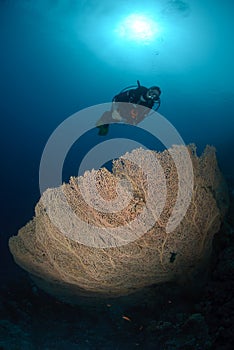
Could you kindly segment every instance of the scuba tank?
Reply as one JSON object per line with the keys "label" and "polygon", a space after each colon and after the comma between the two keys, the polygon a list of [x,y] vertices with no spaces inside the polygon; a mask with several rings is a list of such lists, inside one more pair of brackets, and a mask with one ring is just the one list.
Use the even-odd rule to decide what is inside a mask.
{"label": "scuba tank", "polygon": [[138,79],[137,81],[137,85],[132,85],[125,88],[120,91],[120,93],[122,93],[132,88],[139,88],[140,87],[140,83]]}

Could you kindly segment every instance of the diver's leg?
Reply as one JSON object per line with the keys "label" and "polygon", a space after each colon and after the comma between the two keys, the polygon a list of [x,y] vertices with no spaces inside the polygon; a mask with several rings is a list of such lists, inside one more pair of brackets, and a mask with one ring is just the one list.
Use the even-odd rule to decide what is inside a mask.
{"label": "diver's leg", "polygon": [[97,121],[96,126],[99,130],[98,135],[104,136],[107,135],[109,127],[109,123],[114,120],[112,118],[112,113],[111,111],[108,111],[104,112],[100,119]]}
{"label": "diver's leg", "polygon": [[113,121],[112,117],[112,113],[111,111],[108,111],[104,112],[100,119],[96,122],[96,125],[97,127],[101,125],[102,124],[108,124],[112,121]]}
{"label": "diver's leg", "polygon": [[112,120],[116,121],[114,122],[119,122],[123,121],[123,117],[120,114],[119,105],[122,103],[117,102],[113,102],[112,105],[112,110],[111,108],[112,116]]}

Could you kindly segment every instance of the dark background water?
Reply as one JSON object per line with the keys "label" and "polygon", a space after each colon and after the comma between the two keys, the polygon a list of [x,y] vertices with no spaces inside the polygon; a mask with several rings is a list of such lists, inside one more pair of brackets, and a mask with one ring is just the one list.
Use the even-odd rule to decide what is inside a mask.
{"label": "dark background water", "polygon": [[[35,205],[40,197],[38,173],[42,152],[49,137],[59,124],[71,115],[84,108],[101,103],[110,102],[113,96],[123,88],[136,83],[138,78],[144,86],[159,85],[162,90],[162,104],[159,112],[171,122],[178,131],[186,143],[196,143],[200,153],[208,143],[216,147],[220,166],[226,178],[231,181],[234,171],[233,159],[234,133],[233,113],[234,101],[234,76],[233,19],[234,3],[230,0],[159,1],[109,2],[105,0],[96,1],[48,0],[37,1],[23,0],[0,0],[0,105],[1,127],[1,170],[0,174],[1,198],[1,269],[6,273],[11,266],[8,254],[7,239],[33,217]],[[149,45],[118,36],[115,30],[122,19],[132,13],[146,13],[159,23],[161,30],[157,38]],[[64,172],[65,180],[75,172],[80,160],[90,148],[101,140],[94,128],[82,142],[82,152],[76,154],[75,147],[68,156]],[[124,131],[111,126],[109,137],[125,137]],[[138,138],[149,147],[151,142],[147,135],[143,134]],[[136,131],[131,131],[127,136],[134,138]]]}

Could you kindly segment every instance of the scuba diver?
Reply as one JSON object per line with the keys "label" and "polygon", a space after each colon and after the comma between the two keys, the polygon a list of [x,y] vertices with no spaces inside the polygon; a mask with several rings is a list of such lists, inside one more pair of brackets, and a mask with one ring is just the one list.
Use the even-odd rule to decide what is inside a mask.
{"label": "scuba diver", "polygon": [[159,87],[155,86],[148,88],[141,86],[139,80],[137,80],[137,88],[133,89],[134,86],[130,86],[124,89],[112,99],[112,106],[110,111],[106,111],[102,116],[97,122],[96,125],[99,130],[98,134],[102,136],[107,135],[109,127],[109,122],[126,122],[132,125],[136,125],[144,119],[149,113],[152,109],[157,111],[160,106],[160,99],[161,91]]}

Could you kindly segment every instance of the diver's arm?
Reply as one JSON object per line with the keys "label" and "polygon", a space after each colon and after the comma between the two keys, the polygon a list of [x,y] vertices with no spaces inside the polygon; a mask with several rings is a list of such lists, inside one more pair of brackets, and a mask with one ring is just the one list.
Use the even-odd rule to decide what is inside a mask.
{"label": "diver's arm", "polygon": [[160,98],[156,101],[154,101],[158,104],[154,107],[153,105],[154,108],[151,108],[155,111],[157,111],[159,108],[161,104],[161,102]]}

